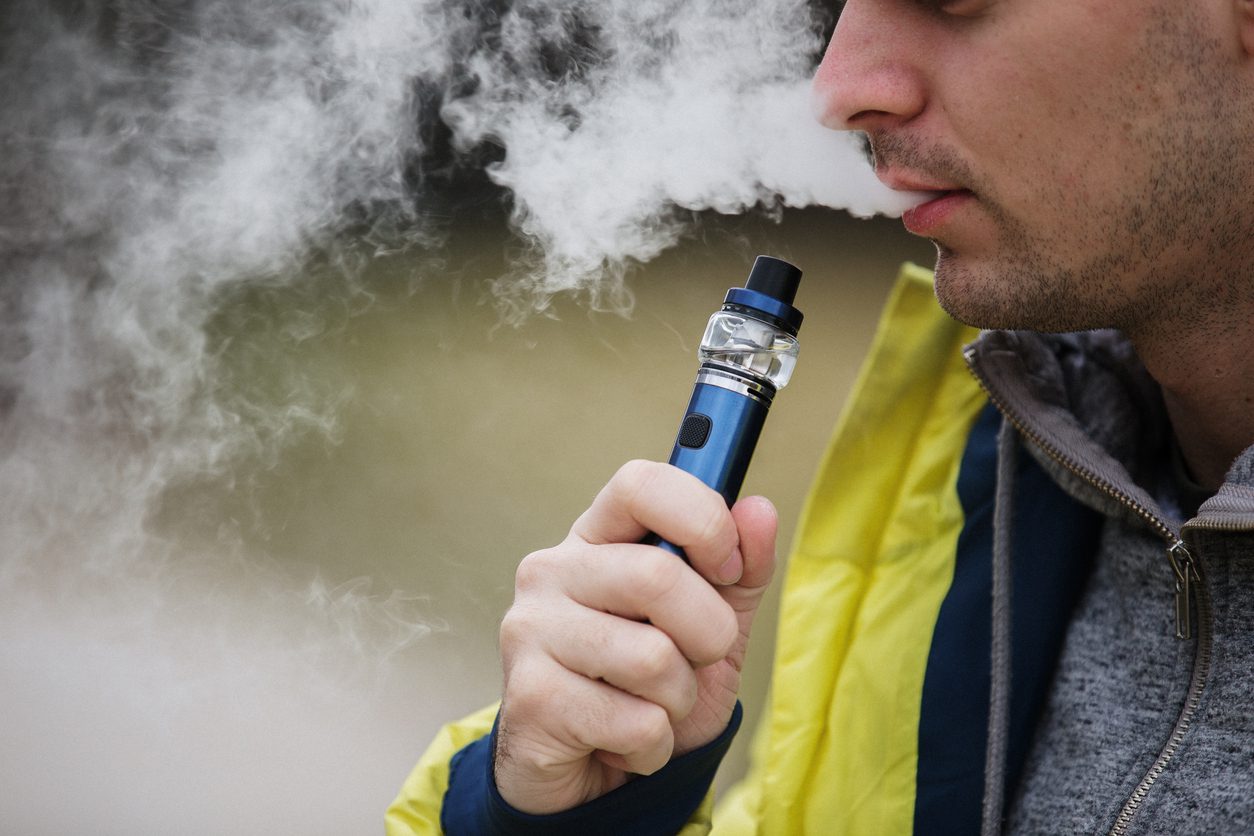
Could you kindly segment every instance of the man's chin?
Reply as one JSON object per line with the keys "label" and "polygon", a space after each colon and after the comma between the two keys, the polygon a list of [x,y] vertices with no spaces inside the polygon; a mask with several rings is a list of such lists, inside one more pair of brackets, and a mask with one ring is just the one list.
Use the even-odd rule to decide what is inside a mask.
{"label": "man's chin", "polygon": [[1007,287],[1005,273],[988,265],[973,263],[972,259],[959,257],[938,241],[934,286],[936,298],[943,309],[953,318],[967,325],[982,329],[1000,329],[1025,327],[1023,320],[1025,312],[1018,300],[1006,296]]}
{"label": "man's chin", "polygon": [[979,318],[979,306],[975,300],[980,296],[984,296],[969,269],[955,254],[942,243],[934,241],[937,248],[937,258],[934,268],[934,291],[939,304],[953,318],[965,324],[986,329],[991,326],[973,320]]}
{"label": "man's chin", "polygon": [[1119,326],[1124,321],[1115,305],[1118,301],[1115,289],[1095,282],[1077,282],[1065,272],[1044,272],[1025,269],[1022,261],[990,263],[946,253],[943,247],[938,246],[938,258],[935,270],[935,293],[940,306],[953,318],[965,324],[982,329],[1030,330],[1045,333],[1061,333]]}

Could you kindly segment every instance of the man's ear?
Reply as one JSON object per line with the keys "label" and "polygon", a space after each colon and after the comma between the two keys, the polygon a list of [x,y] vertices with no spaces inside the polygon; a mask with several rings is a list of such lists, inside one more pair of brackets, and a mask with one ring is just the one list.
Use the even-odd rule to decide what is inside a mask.
{"label": "man's ear", "polygon": [[1254,56],[1254,0],[1233,0],[1235,6],[1236,22],[1241,40],[1247,56]]}

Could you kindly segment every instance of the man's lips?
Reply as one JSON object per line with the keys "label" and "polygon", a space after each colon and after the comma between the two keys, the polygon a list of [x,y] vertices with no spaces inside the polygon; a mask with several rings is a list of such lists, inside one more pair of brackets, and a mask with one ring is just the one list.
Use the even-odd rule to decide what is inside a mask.
{"label": "man's lips", "polygon": [[955,212],[974,199],[973,193],[965,189],[952,189],[932,192],[930,198],[903,213],[902,221],[907,230],[916,235],[923,236],[933,235]]}
{"label": "man's lips", "polygon": [[902,213],[903,223],[909,231],[925,237],[942,224],[956,209],[974,197],[971,191],[955,183],[928,177],[888,166],[877,166],[875,174],[884,184],[895,191],[914,198],[914,205]]}
{"label": "man's lips", "polygon": [[914,172],[904,168],[900,168],[890,164],[886,164],[882,162],[875,166],[875,176],[888,187],[896,191],[921,192],[939,192],[959,190],[963,188],[959,183]]}

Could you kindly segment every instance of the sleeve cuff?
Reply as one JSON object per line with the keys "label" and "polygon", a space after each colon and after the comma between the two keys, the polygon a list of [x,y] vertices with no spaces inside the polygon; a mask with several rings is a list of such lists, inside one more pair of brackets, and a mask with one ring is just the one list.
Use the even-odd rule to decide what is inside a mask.
{"label": "sleeve cuff", "polygon": [[586,804],[552,815],[533,815],[516,810],[501,797],[495,784],[492,759],[495,742],[496,722],[489,735],[474,741],[455,754],[450,763],[449,783],[441,810],[441,827],[451,836],[495,836],[499,834],[558,836],[581,834],[672,834],[681,829],[704,799],[718,768],[742,722],[743,710],[738,701],[725,731],[704,746],[674,759],[653,775],[642,776],[609,793]]}

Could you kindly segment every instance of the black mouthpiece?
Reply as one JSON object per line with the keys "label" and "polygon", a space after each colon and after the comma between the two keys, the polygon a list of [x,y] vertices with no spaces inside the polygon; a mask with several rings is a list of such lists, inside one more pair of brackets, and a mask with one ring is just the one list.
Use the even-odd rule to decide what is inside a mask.
{"label": "black mouthpiece", "polygon": [[756,258],[745,287],[729,289],[724,301],[724,309],[737,309],[748,312],[751,316],[774,323],[795,336],[804,316],[793,305],[802,273],[796,266],[779,259],[761,255]]}
{"label": "black mouthpiece", "polygon": [[798,268],[787,262],[773,257],[759,255],[756,259],[746,285],[747,289],[759,292],[774,298],[788,305],[794,302],[802,274]]}

